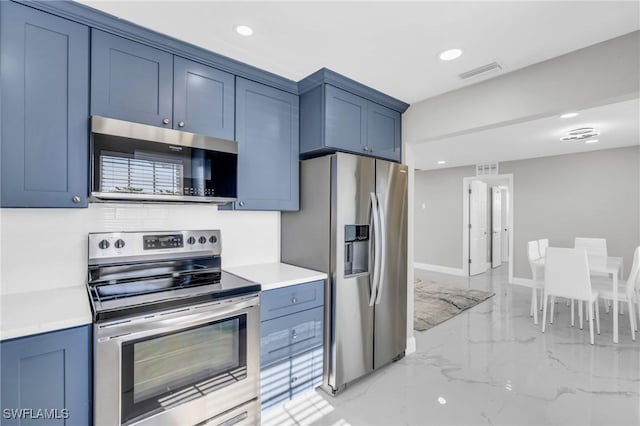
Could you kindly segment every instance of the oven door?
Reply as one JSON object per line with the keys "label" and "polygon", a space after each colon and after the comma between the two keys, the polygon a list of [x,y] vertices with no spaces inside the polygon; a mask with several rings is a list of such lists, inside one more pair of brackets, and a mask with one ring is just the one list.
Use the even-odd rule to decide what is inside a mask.
{"label": "oven door", "polygon": [[95,425],[192,425],[220,414],[258,397],[259,387],[259,297],[253,296],[248,298],[239,298],[137,317],[125,322],[121,320],[96,325],[95,392]]}

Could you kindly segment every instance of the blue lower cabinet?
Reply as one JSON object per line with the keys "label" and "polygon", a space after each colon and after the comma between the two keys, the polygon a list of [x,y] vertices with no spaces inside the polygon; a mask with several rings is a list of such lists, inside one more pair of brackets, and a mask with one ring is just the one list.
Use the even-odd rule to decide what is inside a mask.
{"label": "blue lower cabinet", "polygon": [[[319,289],[317,284],[323,284],[322,280],[263,292],[261,308],[263,320],[261,324],[261,400],[263,409],[283,403],[303,392],[314,389],[322,384],[324,359],[324,307],[322,303],[323,298],[315,299],[321,304],[315,303],[313,308],[305,310],[305,304],[298,305],[298,311],[290,311],[296,307],[288,306],[284,315],[273,318],[273,308],[277,306],[286,306],[290,304],[289,293],[306,294],[321,292],[323,286]],[[282,298],[281,304],[276,302]]]}
{"label": "blue lower cabinet", "polygon": [[0,342],[1,362],[1,413],[3,426],[22,425],[47,425],[82,426],[91,425],[91,352],[92,342],[91,325],[79,327]]}

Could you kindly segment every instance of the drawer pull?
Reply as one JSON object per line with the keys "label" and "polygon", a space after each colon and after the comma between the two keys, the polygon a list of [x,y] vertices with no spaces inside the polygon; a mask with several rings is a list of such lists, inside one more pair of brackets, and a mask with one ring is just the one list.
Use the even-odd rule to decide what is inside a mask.
{"label": "drawer pull", "polygon": [[294,330],[296,329],[292,330],[292,339],[295,339],[293,340],[297,339],[297,336],[298,338],[296,331]]}
{"label": "drawer pull", "polygon": [[298,301],[298,300],[294,295],[291,300],[292,304],[296,304]]}
{"label": "drawer pull", "polygon": [[294,383],[298,380],[298,378],[294,376],[293,378],[292,376],[291,382]]}

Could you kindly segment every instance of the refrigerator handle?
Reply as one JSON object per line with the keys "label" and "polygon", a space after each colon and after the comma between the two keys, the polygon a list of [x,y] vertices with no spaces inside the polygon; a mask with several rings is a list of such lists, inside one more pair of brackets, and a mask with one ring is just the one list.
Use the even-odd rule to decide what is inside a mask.
{"label": "refrigerator handle", "polygon": [[376,194],[379,221],[380,225],[379,228],[381,232],[380,238],[381,242],[380,247],[380,263],[378,281],[376,295],[376,299],[375,304],[379,304],[381,299],[382,289],[383,289],[385,272],[386,256],[386,252],[387,232],[385,219],[383,206],[380,201],[380,195]]}
{"label": "refrigerator handle", "polygon": [[380,240],[380,228],[379,219],[377,198],[375,193],[371,192],[370,195],[370,223],[373,223],[372,231],[373,235],[373,265],[369,265],[370,271],[372,267],[374,273],[370,274],[371,280],[371,292],[369,306],[374,306],[376,300],[378,281],[379,283],[379,272],[380,262],[379,257],[381,253]]}

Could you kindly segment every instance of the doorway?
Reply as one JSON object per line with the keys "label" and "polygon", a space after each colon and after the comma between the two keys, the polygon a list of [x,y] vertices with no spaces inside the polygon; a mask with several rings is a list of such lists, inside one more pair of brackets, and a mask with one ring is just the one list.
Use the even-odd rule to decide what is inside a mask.
{"label": "doorway", "polygon": [[463,244],[463,271],[466,276],[482,274],[491,269],[502,267],[504,262],[508,262],[508,274],[510,283],[513,277],[513,174],[476,176],[463,179],[463,221],[462,226]]}

